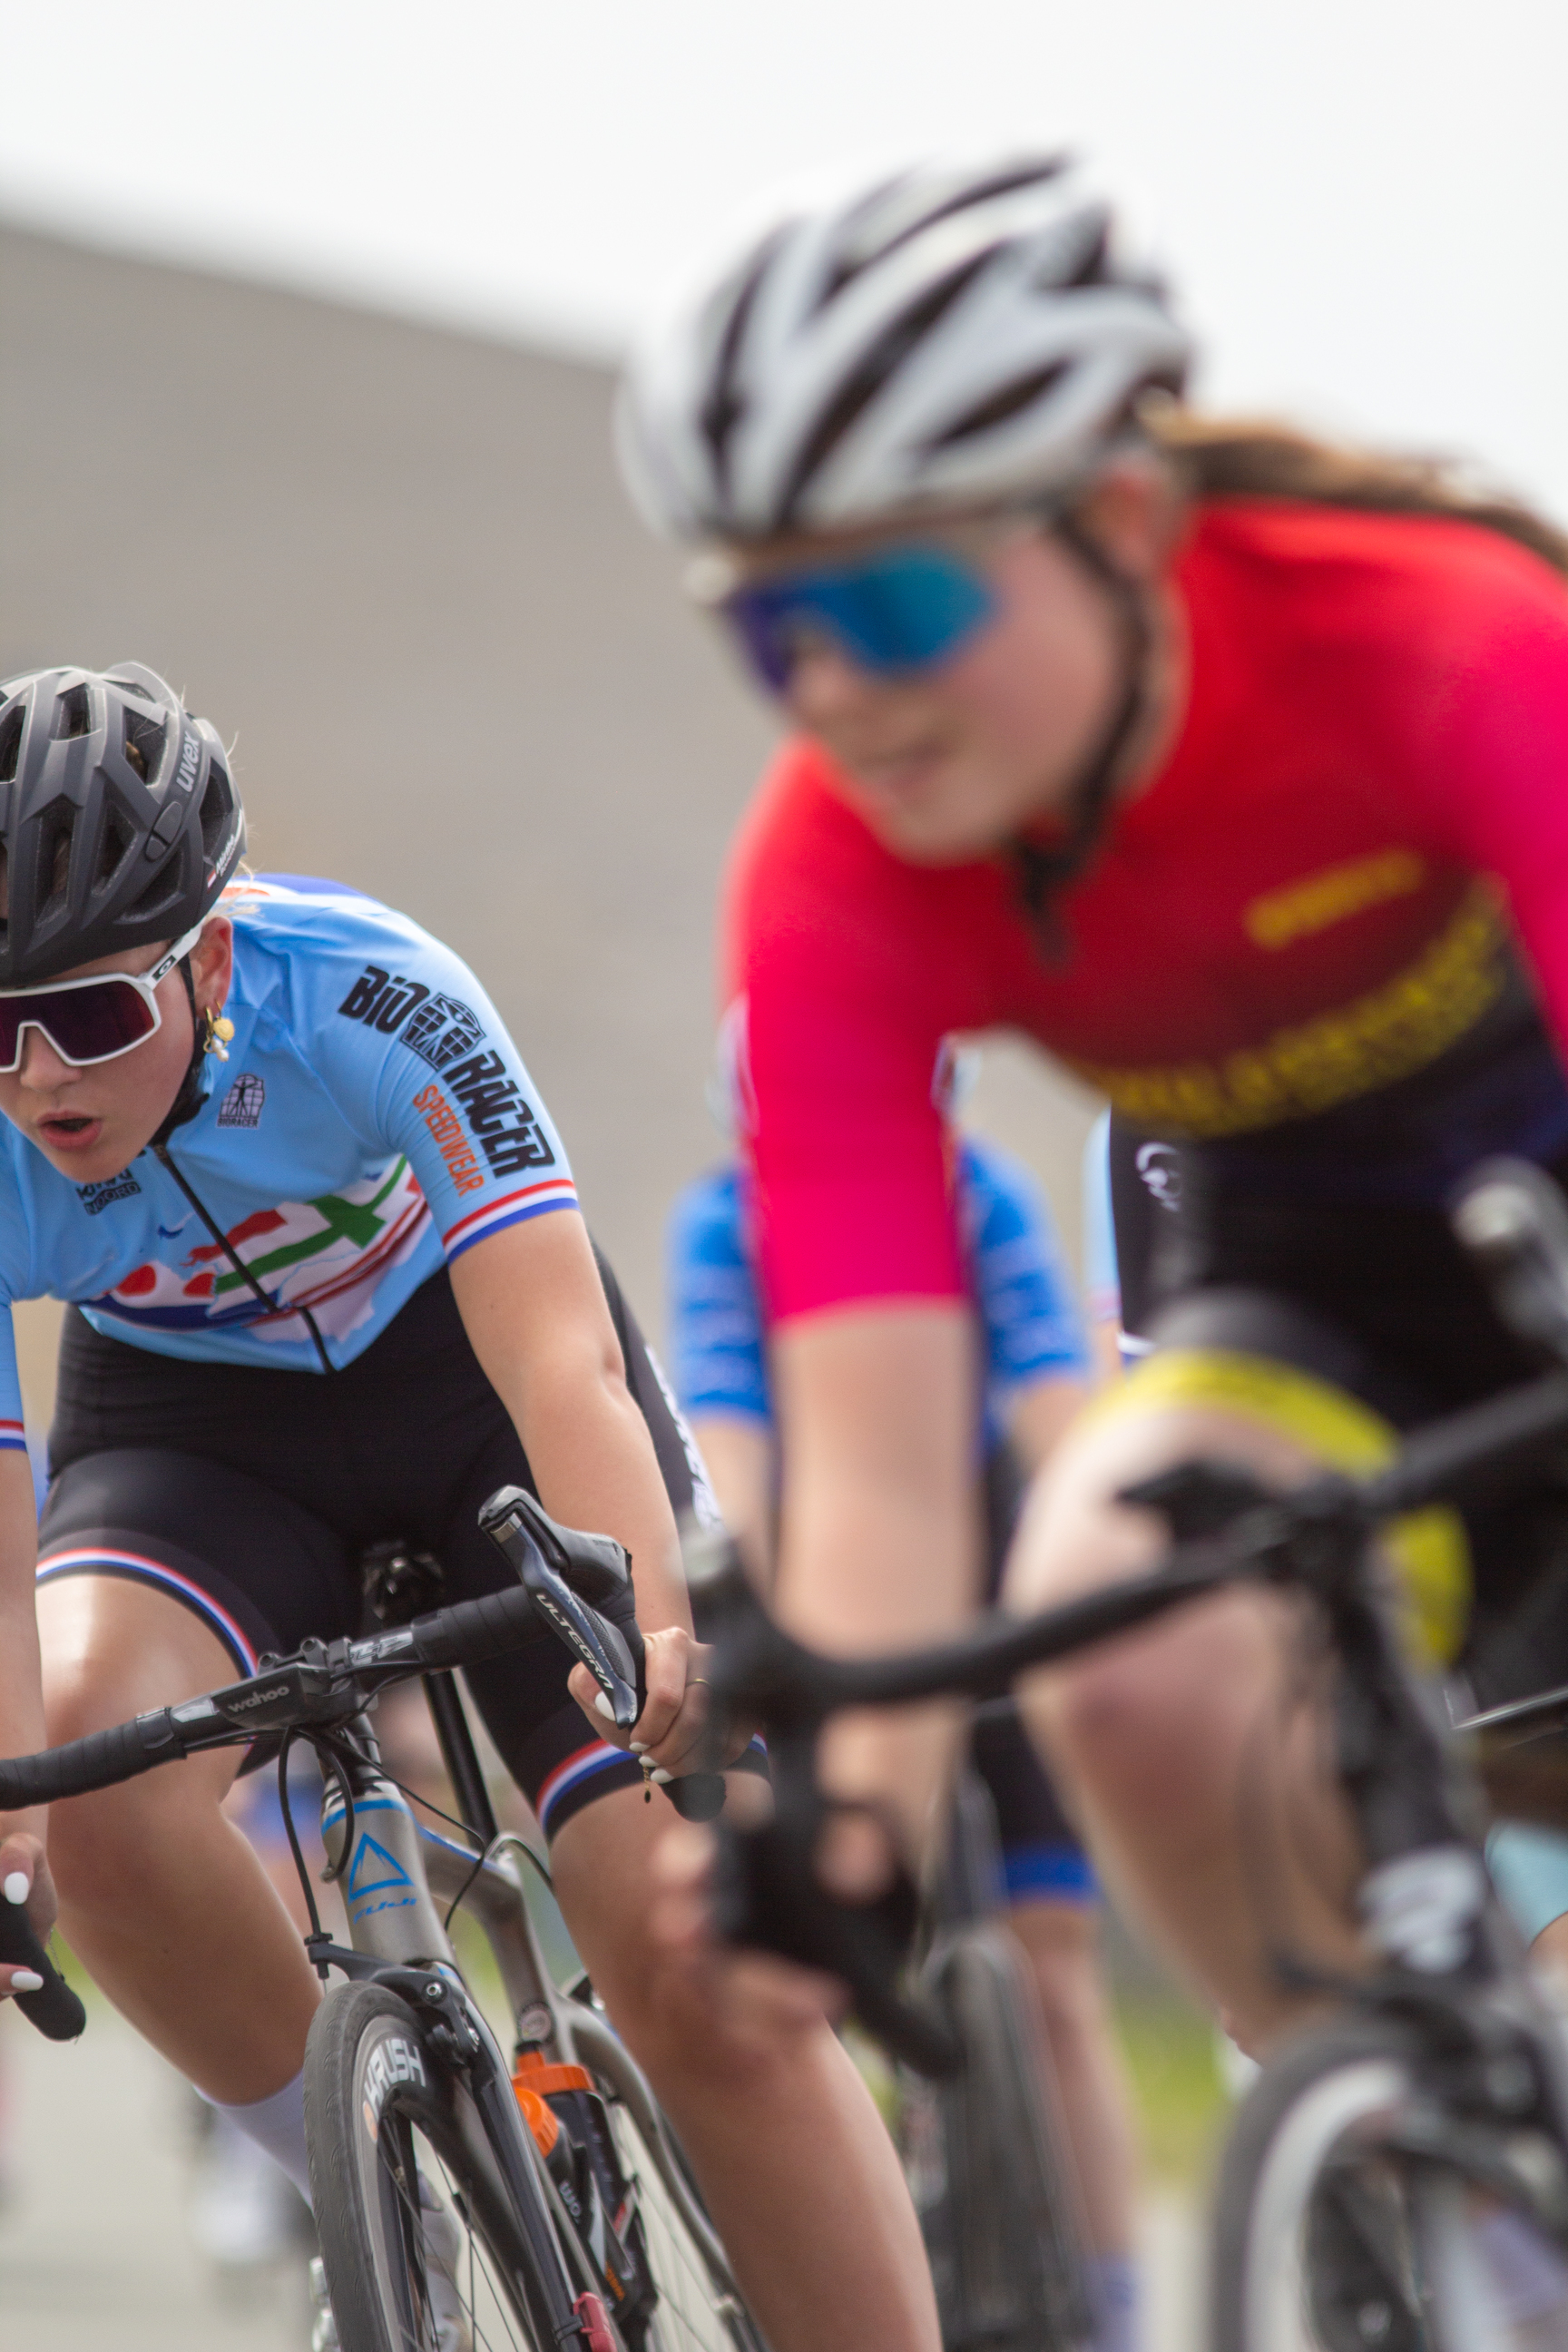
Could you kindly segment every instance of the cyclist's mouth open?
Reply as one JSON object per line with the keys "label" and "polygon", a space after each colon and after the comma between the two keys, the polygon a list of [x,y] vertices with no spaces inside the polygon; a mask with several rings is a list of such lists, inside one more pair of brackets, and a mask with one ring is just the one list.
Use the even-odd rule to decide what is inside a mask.
{"label": "cyclist's mouth open", "polygon": [[99,1141],[103,1123],[100,1118],[77,1114],[52,1114],[40,1117],[36,1123],[38,1139],[51,1150],[67,1154],[89,1150]]}

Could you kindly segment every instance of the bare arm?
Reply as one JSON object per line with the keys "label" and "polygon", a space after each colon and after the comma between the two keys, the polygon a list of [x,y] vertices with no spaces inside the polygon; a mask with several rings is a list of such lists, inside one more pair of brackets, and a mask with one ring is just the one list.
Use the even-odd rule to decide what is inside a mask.
{"label": "bare arm", "polygon": [[1089,1393],[1089,1381],[1077,1376],[1050,1376],[1036,1380],[1015,1391],[1008,1401],[1006,1415],[1008,1433],[1024,1471],[1031,1477],[1037,1474],[1079,1412]]}
{"label": "bare arm", "polygon": [[[633,1555],[638,1622],[648,1638],[648,1702],[636,1733],[661,1762],[673,1764],[695,1738],[697,1725],[681,1714],[690,1622],[675,1524],[647,1425],[627,1385],[621,1352],[584,1225],[574,1212],[561,1211],[505,1229],[462,1254],[450,1269],[455,1297],[478,1360],[516,1425],[546,1510],[567,1525],[611,1534]],[[593,1686],[584,1670],[576,1669],[574,1693],[591,1707]],[[615,1737],[601,1717],[590,1715],[603,1737]]]}
{"label": "bare arm", "polygon": [[731,1412],[710,1412],[689,1417],[692,1433],[707,1468],[726,1527],[736,1539],[748,1570],[762,1592],[771,1591],[774,1573],[774,1446],[771,1428],[762,1420]]}
{"label": "bare arm", "polygon": [[[938,1639],[962,1623],[977,1604],[981,1546],[973,1457],[978,1379],[973,1317],[962,1302],[921,1302],[824,1313],[787,1324],[773,1337],[773,1360],[784,1473],[776,1605],[781,1621],[811,1643],[841,1654],[902,1648]],[[824,1752],[826,1775],[844,1793],[863,1791],[895,1809],[911,1843],[919,1844],[946,1776],[948,1743],[930,1739],[931,1711],[847,1718]]]}
{"label": "bare arm", "polygon": [[[31,1466],[26,1454],[15,1448],[0,1452],[0,1751],[6,1756],[32,1753],[47,1746],[36,1608],[37,1525]],[[0,1890],[19,1874],[32,1891],[29,1910],[39,1933],[46,1935],[55,1916],[55,1897],[42,1857],[47,1814],[42,1808],[0,1816]],[[0,1990],[9,1990],[13,1970],[2,1969]]]}

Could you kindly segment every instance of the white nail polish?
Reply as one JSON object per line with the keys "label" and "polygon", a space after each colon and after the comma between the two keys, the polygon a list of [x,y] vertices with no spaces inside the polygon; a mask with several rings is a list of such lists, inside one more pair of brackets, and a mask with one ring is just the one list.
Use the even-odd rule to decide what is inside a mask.
{"label": "white nail polish", "polygon": [[603,1690],[595,1692],[595,1709],[601,1716],[613,1722],[615,1718],[615,1712],[613,1705],[608,1696]]}
{"label": "white nail polish", "polygon": [[38,1973],[29,1969],[18,1968],[12,1970],[11,1991],[24,1993],[34,1992],[42,1990],[44,1979]]}
{"label": "white nail polish", "polygon": [[30,1892],[30,1882],[26,1874],[20,1871],[12,1871],[4,1880],[3,1890],[5,1900],[14,1905],[20,1905],[26,1902]]}
{"label": "white nail polish", "polygon": [[629,1748],[629,1752],[635,1756],[641,1757],[647,1752],[647,1743],[633,1738],[628,1744]]}
{"label": "white nail polish", "polygon": [[656,1782],[661,1785],[668,1783],[675,1776],[664,1767],[656,1766],[652,1768],[650,1777]]}

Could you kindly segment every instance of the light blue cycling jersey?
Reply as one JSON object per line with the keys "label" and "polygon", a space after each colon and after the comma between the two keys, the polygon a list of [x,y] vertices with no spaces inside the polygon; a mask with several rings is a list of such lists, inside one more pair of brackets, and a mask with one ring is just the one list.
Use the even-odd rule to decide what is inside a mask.
{"label": "light blue cycling jersey", "polygon": [[[1077,1376],[1088,1363],[1083,1328],[1046,1201],[1027,1169],[995,1146],[965,1137],[957,1153],[959,1217],[970,1277],[986,1342],[987,1432],[994,1436],[1005,1393],[1040,1378]],[[752,1255],[744,1172],[732,1165],[702,1176],[682,1192],[671,1212],[668,1237],[670,1353],[676,1394],[687,1414],[722,1413],[770,1423],[763,1312]]]}
{"label": "light blue cycling jersey", "polygon": [[[225,1010],[235,1029],[226,1064],[208,1060],[205,1106],[170,1139],[169,1155],[276,1307],[310,1309],[335,1365],[357,1358],[430,1275],[490,1234],[576,1202],[569,1165],[546,1110],[495,1009],[463,961],[410,920],[350,888],[303,877],[268,877],[234,886],[220,903],[234,922],[234,980]],[[25,1444],[9,1304],[45,1295],[79,1304],[98,1330],[163,1354],[319,1372],[323,1368],[299,1313],[268,1314],[162,1165],[146,1150],[118,1177],[74,1185],[7,1121],[0,1122],[0,1445]]]}

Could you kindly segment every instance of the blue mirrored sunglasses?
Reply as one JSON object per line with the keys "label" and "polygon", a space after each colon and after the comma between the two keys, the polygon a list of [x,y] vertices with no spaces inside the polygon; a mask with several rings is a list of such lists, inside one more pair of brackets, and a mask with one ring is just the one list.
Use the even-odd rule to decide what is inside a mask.
{"label": "blue mirrored sunglasses", "polygon": [[918,673],[948,659],[995,611],[994,594],[980,571],[938,544],[921,543],[891,547],[843,564],[771,575],[730,592],[721,606],[756,674],[776,694],[786,690],[800,654],[812,639],[827,638],[858,666],[881,677]]}

